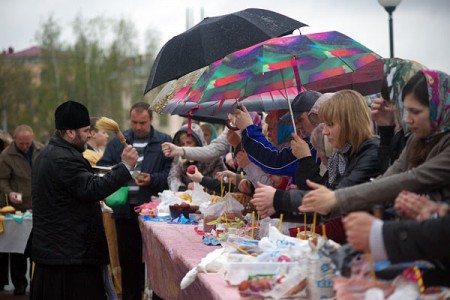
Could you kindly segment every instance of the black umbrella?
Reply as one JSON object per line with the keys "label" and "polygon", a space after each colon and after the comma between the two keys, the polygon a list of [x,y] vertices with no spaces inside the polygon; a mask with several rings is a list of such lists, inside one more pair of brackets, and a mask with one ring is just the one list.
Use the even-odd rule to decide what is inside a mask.
{"label": "black umbrella", "polygon": [[183,33],[174,37],[165,44],[158,54],[154,62],[144,94],[156,87],[171,80],[176,79],[190,72],[208,65],[235,51],[248,47],[271,38],[283,36],[291,33],[295,30],[307,25],[284,15],[268,10],[251,8],[226,15],[206,18],[195,26]]}

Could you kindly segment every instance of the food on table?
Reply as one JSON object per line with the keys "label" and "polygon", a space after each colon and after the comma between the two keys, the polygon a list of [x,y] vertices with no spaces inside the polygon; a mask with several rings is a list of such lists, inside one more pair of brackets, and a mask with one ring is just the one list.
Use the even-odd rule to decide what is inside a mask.
{"label": "food on table", "polygon": [[197,205],[191,205],[185,202],[180,203],[182,204],[177,204],[171,205],[169,206],[170,212],[172,218],[176,218],[180,216],[180,214],[183,214],[184,217],[188,219],[190,213],[195,213],[199,208],[199,206]]}
{"label": "food on table", "polygon": [[13,206],[7,205],[1,208],[0,209],[0,213],[2,214],[13,213],[15,212],[15,208]]}
{"label": "food on table", "polygon": [[215,195],[211,195],[211,199],[210,201],[211,203],[215,203],[220,202],[223,198],[220,196]]}
{"label": "food on table", "polygon": [[[250,279],[242,282],[241,283],[238,288],[239,292],[242,297],[246,297],[258,295],[261,296],[270,292],[278,286],[282,284],[286,277],[285,275],[277,276],[264,276],[258,275]],[[298,283],[283,294],[283,297],[288,297],[297,295],[305,289],[307,282],[306,278],[302,278]]]}
{"label": "food on table", "polygon": [[134,211],[138,213],[145,209],[149,210],[157,208],[158,204],[157,202],[148,202],[141,205],[135,207],[134,210]]}
{"label": "food on table", "polygon": [[148,216],[151,218],[156,218],[158,215],[158,210],[156,209],[149,209],[148,212]]}
{"label": "food on table", "polygon": [[181,193],[177,194],[178,197],[186,201],[191,202],[192,202],[192,198],[191,195],[190,195],[187,193]]}
{"label": "food on table", "polygon": [[266,277],[256,278],[244,281],[239,285],[238,289],[240,293],[240,295],[244,297],[269,291],[273,289],[272,283],[274,280],[273,276],[270,276]]}
{"label": "food on table", "polygon": [[214,221],[218,218],[217,217],[216,215],[208,215],[204,217],[203,222],[203,231],[206,232],[210,233],[212,229],[215,229],[216,225],[217,224],[208,224],[212,221]]}

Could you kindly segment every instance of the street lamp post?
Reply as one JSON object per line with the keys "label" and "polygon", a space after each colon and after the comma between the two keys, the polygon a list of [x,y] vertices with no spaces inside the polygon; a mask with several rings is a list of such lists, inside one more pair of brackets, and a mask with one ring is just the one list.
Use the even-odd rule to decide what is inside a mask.
{"label": "street lamp post", "polygon": [[400,4],[401,0],[378,0],[379,4],[385,8],[389,15],[389,27],[390,47],[390,57],[393,58],[394,56],[393,36],[393,21],[392,14],[398,5]]}

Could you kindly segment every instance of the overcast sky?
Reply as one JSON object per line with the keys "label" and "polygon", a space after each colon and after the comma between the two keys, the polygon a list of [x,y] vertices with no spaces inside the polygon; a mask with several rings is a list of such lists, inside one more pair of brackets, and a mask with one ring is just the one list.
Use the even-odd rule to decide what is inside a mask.
{"label": "overcast sky", "polygon": [[[64,41],[72,43],[71,23],[79,13],[85,18],[100,16],[118,18],[123,17],[132,20],[138,28],[143,50],[145,32],[150,28],[160,33],[160,47],[173,36],[183,32],[186,26],[185,16],[187,6],[194,12],[194,23],[200,22],[200,7],[203,7],[204,16],[216,16],[252,7],[269,9],[289,16],[309,25],[309,27],[302,29],[302,33],[308,33],[337,30],[353,38],[384,57],[389,57],[388,15],[376,0],[226,0],[152,0],[38,0],[0,0],[0,49],[6,49],[10,46],[19,51],[36,44],[35,35],[41,24],[52,15],[63,28],[62,36]],[[394,13],[394,44],[396,57],[413,59],[429,67],[450,73],[450,60],[448,56],[450,48],[450,40],[447,33],[450,8],[450,0],[403,0]]]}

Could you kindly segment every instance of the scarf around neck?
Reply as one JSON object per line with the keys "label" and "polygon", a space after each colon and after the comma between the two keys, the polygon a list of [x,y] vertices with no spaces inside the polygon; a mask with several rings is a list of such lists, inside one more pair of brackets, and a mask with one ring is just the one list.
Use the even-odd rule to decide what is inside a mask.
{"label": "scarf around neck", "polygon": [[351,144],[347,143],[343,147],[338,149],[334,152],[332,154],[329,159],[328,164],[328,172],[329,176],[328,181],[329,187],[331,187],[335,181],[338,175],[338,173],[341,177],[344,173],[346,169],[348,162],[348,157],[346,154],[350,151],[351,147]]}

